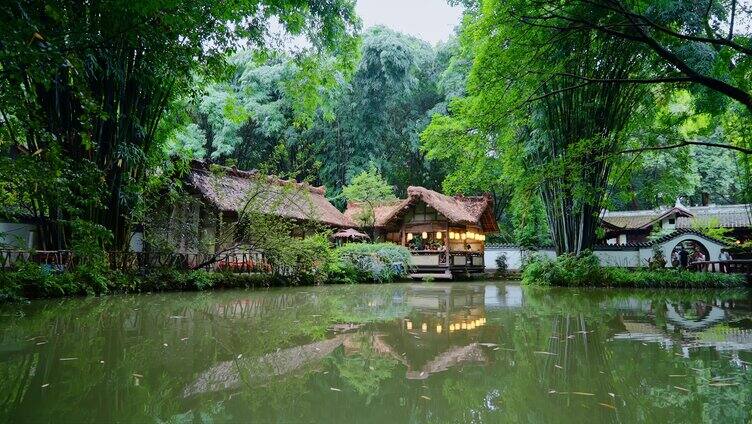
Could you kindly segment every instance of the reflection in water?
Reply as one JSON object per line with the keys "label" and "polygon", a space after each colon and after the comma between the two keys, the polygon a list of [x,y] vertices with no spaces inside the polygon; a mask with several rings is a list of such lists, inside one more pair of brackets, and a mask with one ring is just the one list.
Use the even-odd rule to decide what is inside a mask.
{"label": "reflection in water", "polygon": [[747,291],[527,290],[513,283],[459,283],[451,284],[403,284],[136,296],[35,302],[0,309],[0,422],[196,421],[417,422],[558,422],[607,421],[748,422],[752,414],[752,299]]}

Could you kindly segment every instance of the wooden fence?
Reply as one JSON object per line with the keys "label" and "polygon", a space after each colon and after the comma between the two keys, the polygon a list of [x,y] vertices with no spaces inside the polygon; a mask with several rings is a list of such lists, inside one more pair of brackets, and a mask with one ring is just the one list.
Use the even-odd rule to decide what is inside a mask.
{"label": "wooden fence", "polygon": [[[272,267],[261,252],[255,251],[242,251],[238,250],[223,253],[219,255],[184,253],[165,253],[120,251],[107,253],[107,259],[110,269],[128,272],[162,268],[168,268],[180,270],[190,270],[201,269],[217,271],[225,271],[241,273],[256,272],[272,272]],[[60,271],[72,269],[77,264],[77,259],[71,251],[38,251],[0,250],[0,269],[14,269],[22,263],[30,262],[46,266],[53,270]]]}
{"label": "wooden fence", "polygon": [[752,275],[752,260],[730,260],[728,261],[708,261],[694,262],[688,265],[688,269],[696,271],[727,273],[737,273],[749,275]]}

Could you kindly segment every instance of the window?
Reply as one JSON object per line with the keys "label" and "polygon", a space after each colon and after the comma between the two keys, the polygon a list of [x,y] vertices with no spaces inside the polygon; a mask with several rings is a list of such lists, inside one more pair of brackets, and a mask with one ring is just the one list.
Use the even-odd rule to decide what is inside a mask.
{"label": "window", "polygon": [[673,217],[672,217],[668,219],[668,224],[671,225],[675,225],[676,219]]}

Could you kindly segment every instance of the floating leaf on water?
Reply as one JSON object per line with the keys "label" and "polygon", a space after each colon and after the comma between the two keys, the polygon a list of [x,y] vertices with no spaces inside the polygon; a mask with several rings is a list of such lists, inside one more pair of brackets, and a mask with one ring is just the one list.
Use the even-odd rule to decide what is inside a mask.
{"label": "floating leaf on water", "polygon": [[104,360],[100,360],[99,362],[100,364],[104,364],[106,362]]}
{"label": "floating leaf on water", "polygon": [[184,337],[179,340],[184,341],[188,340],[188,337]]}
{"label": "floating leaf on water", "polygon": [[163,343],[164,348],[165,347],[168,347],[168,344],[167,343]]}
{"label": "floating leaf on water", "polygon": [[431,398],[427,396],[421,395],[420,397],[427,400],[431,400]]}
{"label": "floating leaf on water", "polygon": [[563,367],[557,364],[555,364],[554,367],[559,369],[563,369]]}
{"label": "floating leaf on water", "polygon": [[46,383],[42,385],[41,388],[45,388],[49,386],[50,384],[48,383]]}
{"label": "floating leaf on water", "polygon": [[611,392],[607,392],[609,393],[607,394],[613,398],[615,398],[615,394]]}
{"label": "floating leaf on water", "polygon": [[604,407],[614,410],[616,410],[616,407],[613,405],[608,404],[599,402],[598,404]]}
{"label": "floating leaf on water", "polygon": [[557,393],[556,390],[552,390],[554,389],[548,391],[549,394],[553,394]]}
{"label": "floating leaf on water", "polygon": [[133,376],[137,378],[143,378],[143,375],[135,373],[132,373],[132,377]]}
{"label": "floating leaf on water", "polygon": [[330,372],[326,371],[323,373],[325,375],[329,373]]}
{"label": "floating leaf on water", "polygon": [[675,388],[682,391],[689,392],[690,392],[690,390],[683,387],[677,386],[672,386]]}
{"label": "floating leaf on water", "polygon": [[557,356],[558,354],[550,352],[540,351],[534,351],[533,353],[537,354],[541,354],[548,355]]}
{"label": "floating leaf on water", "polygon": [[570,393],[573,394],[585,396],[594,396],[596,395],[592,393],[582,392],[581,392],[574,391]]}
{"label": "floating leaf on water", "polygon": [[49,342],[45,341],[40,341],[42,342],[37,342],[36,344],[37,346],[46,344]]}
{"label": "floating leaf on water", "polygon": [[332,387],[330,387],[331,392],[332,391],[341,392],[341,389]]}
{"label": "floating leaf on water", "polygon": [[79,358],[75,357],[67,357],[65,358],[60,358],[60,361],[67,361],[76,360]]}
{"label": "floating leaf on water", "polygon": [[242,357],[242,353],[237,355],[237,359],[241,359]]}
{"label": "floating leaf on water", "polygon": [[499,349],[501,348],[497,347],[492,350],[496,351],[501,350]]}

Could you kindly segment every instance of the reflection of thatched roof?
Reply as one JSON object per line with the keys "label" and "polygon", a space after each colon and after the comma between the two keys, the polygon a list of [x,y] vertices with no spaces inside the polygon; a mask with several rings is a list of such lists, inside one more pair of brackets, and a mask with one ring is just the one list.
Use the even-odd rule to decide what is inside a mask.
{"label": "reflection of thatched roof", "polygon": [[194,161],[187,179],[188,185],[219,211],[237,213],[248,206],[252,210],[296,220],[316,221],[329,225],[340,227],[353,227],[353,223],[326,199],[324,187],[314,187],[304,183],[282,180],[274,176],[267,176],[254,171],[244,171],[226,167],[211,167],[203,162]]}
{"label": "reflection of thatched roof", "polygon": [[[197,394],[230,389],[239,387],[242,381],[248,384],[258,383],[274,377],[288,374],[305,366],[319,361],[334,351],[337,347],[341,346],[348,335],[341,335],[334,338],[281,350],[267,354],[259,358],[242,358],[232,361],[222,362],[201,374],[197,380],[184,390],[184,396],[189,397]],[[242,380],[240,372],[244,374]]]}
{"label": "reflection of thatched roof", "polygon": [[[459,225],[474,225],[482,227],[485,232],[496,232],[498,228],[492,212],[493,203],[490,196],[449,196],[421,187],[410,186],[408,190],[408,198],[378,205],[373,209],[376,220],[375,227],[385,227],[400,220],[404,214],[414,205],[421,201],[432,207],[452,223]],[[365,206],[361,203],[350,203],[345,213],[350,218],[354,220],[362,211]]]}
{"label": "reflection of thatched roof", "polygon": [[430,374],[445,371],[452,367],[462,363],[477,362],[484,362],[488,359],[478,343],[473,343],[466,346],[454,347],[442,353],[427,363],[419,371],[409,370],[406,375],[408,379],[426,379]]}

